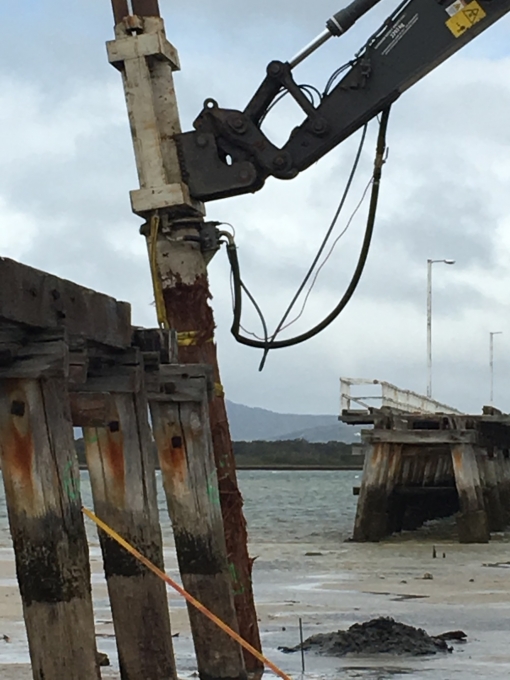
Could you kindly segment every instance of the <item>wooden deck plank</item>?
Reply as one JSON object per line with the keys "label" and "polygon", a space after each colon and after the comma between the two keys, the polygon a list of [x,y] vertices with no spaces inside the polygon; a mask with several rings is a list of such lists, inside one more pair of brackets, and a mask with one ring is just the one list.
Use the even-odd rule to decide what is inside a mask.
{"label": "wooden deck plank", "polygon": [[65,328],[70,335],[83,337],[91,341],[114,347],[124,348],[130,346],[132,334],[130,305],[58,277],[27,266],[7,258],[0,258],[0,320],[43,329]]}

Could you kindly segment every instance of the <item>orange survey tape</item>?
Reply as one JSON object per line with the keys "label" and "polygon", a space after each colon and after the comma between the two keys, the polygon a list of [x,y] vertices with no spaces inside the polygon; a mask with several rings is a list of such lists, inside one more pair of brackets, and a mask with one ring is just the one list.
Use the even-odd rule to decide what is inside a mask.
{"label": "orange survey tape", "polygon": [[291,678],[270,661],[232,629],[197,600],[183,588],[138,551],[117,533],[100,519],[91,511],[82,506],[83,513],[97,525],[101,529],[123,547],[150,570],[174,589],[192,605],[201,612],[221,629],[248,651],[283,680],[291,680]]}

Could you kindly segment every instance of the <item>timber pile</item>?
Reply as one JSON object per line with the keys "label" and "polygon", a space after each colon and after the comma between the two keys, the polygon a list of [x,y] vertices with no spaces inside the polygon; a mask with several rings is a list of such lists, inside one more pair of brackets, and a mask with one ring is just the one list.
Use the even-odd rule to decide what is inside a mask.
{"label": "timber pile", "polygon": [[[173,527],[181,577],[188,591],[236,631],[238,627],[234,599],[238,582],[236,571],[227,552],[208,411],[214,383],[211,368],[200,364],[181,365],[169,359],[177,355],[168,332],[132,328],[129,305],[10,260],[0,257],[0,459],[34,677],[56,680],[101,680],[94,627],[88,547],[81,508],[78,461],[74,448],[73,426],[82,428],[96,514],[160,569],[165,569],[156,493],[154,446],[147,409],[151,409],[155,440]],[[166,585],[102,532],[99,534],[122,677],[176,680]],[[241,647],[193,609],[190,619],[200,677],[222,680],[246,677]]]}

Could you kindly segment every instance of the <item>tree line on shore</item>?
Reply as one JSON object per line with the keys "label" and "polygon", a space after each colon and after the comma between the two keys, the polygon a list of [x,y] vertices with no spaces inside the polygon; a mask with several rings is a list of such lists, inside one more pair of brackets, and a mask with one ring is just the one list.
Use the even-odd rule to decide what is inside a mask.
{"label": "tree line on shore", "polygon": [[331,441],[326,443],[310,442],[303,439],[296,440],[258,441],[244,441],[234,442],[234,451],[238,467],[283,467],[287,466],[306,467],[325,467],[329,468],[340,467],[359,467],[363,465],[359,455],[353,455],[351,445],[343,442]]}
{"label": "tree line on shore", "polygon": [[[286,467],[325,468],[361,468],[363,464],[363,457],[358,454],[353,455],[351,445],[343,442],[332,441],[325,443],[314,443],[301,439],[295,440],[259,441],[243,441],[233,442],[234,452],[238,468],[282,468]],[[79,439],[75,441],[80,466],[86,466],[85,451],[83,439]],[[156,451],[154,446],[154,454],[156,457]]]}

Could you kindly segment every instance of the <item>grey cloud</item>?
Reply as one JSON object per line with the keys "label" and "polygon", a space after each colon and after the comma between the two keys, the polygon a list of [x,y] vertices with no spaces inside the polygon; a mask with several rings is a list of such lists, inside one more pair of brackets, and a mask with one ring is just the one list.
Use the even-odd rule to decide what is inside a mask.
{"label": "grey cloud", "polygon": [[[424,383],[424,347],[410,347],[406,337],[418,334],[410,325],[424,313],[425,259],[436,256],[457,258],[456,268],[435,279],[434,308],[438,339],[451,330],[447,323],[467,318],[463,335],[472,333],[480,311],[489,310],[497,320],[503,311],[479,286],[477,276],[468,284],[456,279],[456,273],[473,267],[480,275],[494,271],[498,245],[493,227],[507,211],[505,196],[494,202],[490,183],[504,186],[493,167],[486,168],[487,184],[477,179],[494,157],[492,144],[499,138],[504,146],[509,142],[505,113],[510,89],[492,84],[482,87],[484,101],[474,101],[469,81],[449,87],[453,103],[446,105],[444,81],[434,78],[429,84],[405,94],[395,107],[390,133],[391,153],[384,177],[379,221],[365,276],[349,309],[324,335],[303,346],[273,353],[263,375],[256,373],[261,353],[237,346],[229,334],[231,319],[227,265],[222,253],[210,268],[225,386],[231,399],[284,411],[337,412],[339,374],[382,378],[423,392]],[[130,213],[128,191],[136,187],[136,172],[119,74],[107,64],[103,42],[112,36],[109,2],[50,2],[41,24],[40,15],[31,16],[24,53],[13,58],[14,37],[27,22],[21,10],[9,13],[6,38],[0,46],[0,76],[8,76],[20,85],[38,88],[40,109],[24,125],[51,121],[51,111],[62,111],[74,94],[87,90],[98,93],[75,110],[66,109],[62,134],[68,135],[84,121],[92,122],[87,132],[76,136],[74,148],[67,153],[23,154],[8,164],[0,159],[0,196],[10,208],[23,211],[40,226],[22,260],[133,302],[136,323],[155,324],[147,259],[142,238],[137,235],[139,220]],[[301,3],[289,10],[288,0],[242,5],[231,0],[190,4],[182,1],[162,3],[169,37],[178,45],[185,68],[176,78],[183,120],[188,128],[206,96],[216,96],[226,105],[243,106],[263,76],[264,66],[272,57],[286,57],[322,28],[324,20],[340,7],[334,2]],[[290,184],[270,182],[260,195],[210,204],[209,216],[234,222],[239,232],[240,253],[246,278],[259,296],[272,321],[281,313],[274,302],[289,298],[301,278],[335,206],[353,155],[354,141]],[[438,343],[434,365],[438,399],[478,410],[486,374],[486,356],[473,355],[472,360],[450,361]],[[344,287],[357,255],[364,220],[360,217],[321,276],[303,326],[316,319]],[[302,70],[303,77],[319,83],[367,37],[368,20],[343,40],[331,44]],[[445,151],[450,121],[465,120],[465,112],[480,121],[486,101],[494,102],[487,114],[491,122],[476,138],[486,150],[479,166],[463,145]],[[368,302],[389,307],[388,323],[399,336],[398,350],[385,348],[378,340],[378,328],[363,314]],[[372,148],[367,146],[354,196],[358,196],[372,166]],[[286,115],[271,122],[275,130],[288,131]],[[11,116],[3,133],[12,136],[17,120]],[[502,343],[499,370],[507,371]],[[17,131],[20,146],[30,130]],[[500,399],[504,405],[506,396],[501,384]],[[394,3],[385,3],[381,16]],[[478,75],[472,87],[481,87]],[[427,120],[418,112],[427,110]]]}
{"label": "grey cloud", "polygon": [[433,259],[445,257],[458,260],[462,267],[475,263],[487,266],[493,265],[495,261],[495,246],[482,225],[494,224],[497,218],[490,206],[490,196],[477,196],[475,192],[470,194],[470,187],[465,185],[465,195],[459,197],[456,182],[444,182],[440,185],[424,182],[406,201],[400,212],[386,232],[388,239],[398,237],[399,241],[406,249],[409,257],[415,261],[421,261],[428,256]]}

